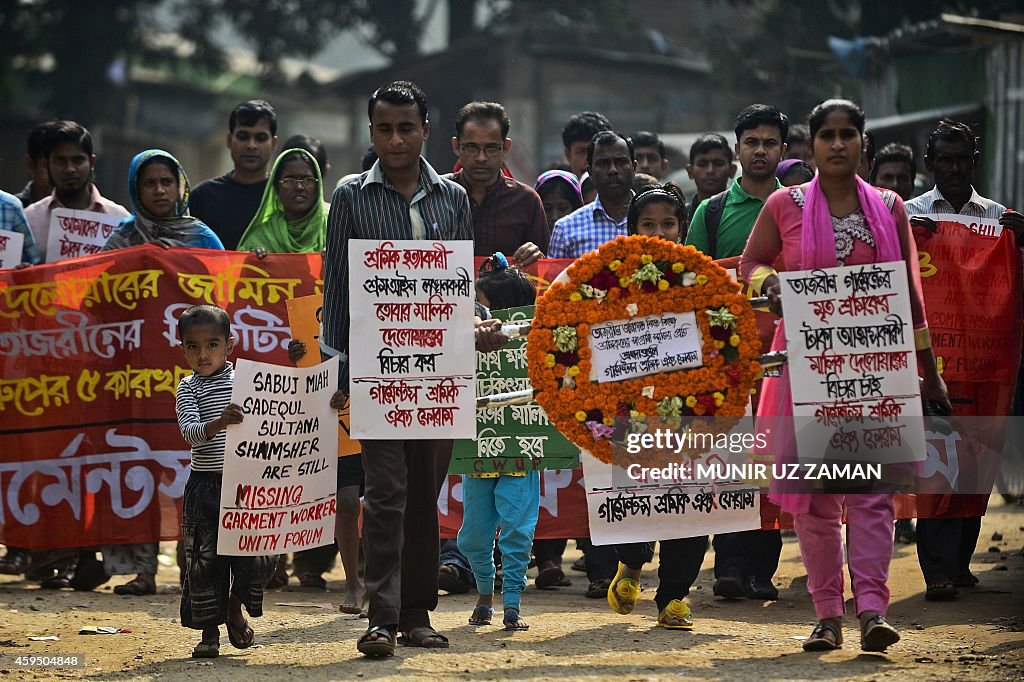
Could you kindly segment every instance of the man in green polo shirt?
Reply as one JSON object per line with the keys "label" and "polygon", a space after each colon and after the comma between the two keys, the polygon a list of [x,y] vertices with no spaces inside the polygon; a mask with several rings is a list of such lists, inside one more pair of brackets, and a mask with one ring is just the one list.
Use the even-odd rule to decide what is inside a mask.
{"label": "man in green polo shirt", "polygon": [[[744,109],[737,117],[735,128],[736,139],[735,152],[743,173],[726,191],[705,200],[699,205],[692,219],[686,242],[715,259],[737,256],[742,253],[762,206],[772,192],[783,187],[774,174],[785,153],[789,125],[787,117],[775,107],[756,103]],[[751,530],[742,532],[719,534],[714,536],[715,561],[713,594],[720,597],[773,600],[778,598],[778,589],[771,583],[779,562],[782,545],[780,530]]]}
{"label": "man in green polo shirt", "polygon": [[735,128],[736,139],[735,150],[742,174],[725,192],[705,200],[698,207],[693,215],[685,243],[691,245],[715,259],[737,256],[742,253],[755,221],[765,201],[772,192],[782,187],[775,175],[776,169],[786,150],[786,139],[789,127],[787,117],[774,106],[755,104],[746,108],[737,116]]}

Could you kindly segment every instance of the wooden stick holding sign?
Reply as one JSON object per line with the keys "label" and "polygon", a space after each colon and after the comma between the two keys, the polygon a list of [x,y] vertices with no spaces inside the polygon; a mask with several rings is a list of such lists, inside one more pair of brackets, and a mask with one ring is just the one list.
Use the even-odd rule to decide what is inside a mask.
{"label": "wooden stick holding sign", "polygon": [[292,368],[240,359],[236,367],[231,401],[242,407],[244,421],[227,429],[217,554],[233,556],[278,554],[333,544],[337,506],[336,495],[337,440],[335,425],[336,413],[329,404],[338,382],[339,360],[335,357],[311,368]]}
{"label": "wooden stick holding sign", "polygon": [[[323,294],[314,294],[287,300],[287,308],[292,338],[305,344],[308,353],[297,361],[297,367],[310,367],[316,365],[320,359],[319,346],[319,337]],[[346,404],[338,413],[338,456],[343,457],[361,453],[361,444],[351,437],[351,426],[350,403]]]}

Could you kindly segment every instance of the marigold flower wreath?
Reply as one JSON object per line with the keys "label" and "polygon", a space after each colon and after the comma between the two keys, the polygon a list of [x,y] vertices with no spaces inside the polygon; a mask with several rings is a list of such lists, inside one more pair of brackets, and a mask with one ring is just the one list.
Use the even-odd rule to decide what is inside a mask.
{"label": "marigold flower wreath", "polygon": [[[529,373],[538,401],[554,425],[571,441],[604,462],[612,462],[613,446],[624,437],[626,428],[633,432],[646,431],[648,420],[675,427],[685,418],[693,431],[723,432],[745,413],[751,390],[762,369],[758,361],[761,345],[752,308],[740,288],[721,267],[693,247],[644,236],[622,236],[577,260],[566,272],[569,282],[554,282],[538,301],[527,346]],[[703,366],[604,383],[590,379],[592,354],[590,343],[590,325],[667,313],[683,313],[694,311],[702,334]],[[650,452],[631,457],[631,462],[660,457],[662,453]]]}

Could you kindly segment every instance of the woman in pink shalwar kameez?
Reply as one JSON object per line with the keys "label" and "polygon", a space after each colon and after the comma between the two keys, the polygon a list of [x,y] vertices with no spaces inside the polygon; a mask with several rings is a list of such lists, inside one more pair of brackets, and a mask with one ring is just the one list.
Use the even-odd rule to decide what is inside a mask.
{"label": "woman in pink shalwar kameez", "polygon": [[[774,313],[782,315],[779,280],[775,269],[779,256],[787,271],[898,261],[905,261],[911,289],[911,303],[919,372],[924,379],[922,395],[951,411],[945,386],[938,374],[925,318],[916,250],[902,200],[892,192],[871,187],[856,175],[863,144],[864,114],[857,105],[845,100],[829,100],[817,106],[810,114],[809,123],[818,175],[808,184],[776,190],[760,213],[741,260],[740,271],[756,290],[769,296]],[[845,505],[849,536],[848,559],[863,651],[881,651],[899,640],[899,634],[885,619],[889,598],[887,581],[893,546],[893,503],[891,494],[846,494],[814,493],[784,488],[784,482],[773,482],[771,499],[792,514],[819,623],[802,647],[809,652],[840,648],[844,607],[842,520]],[[758,410],[761,431],[769,419],[775,426],[770,451],[778,461],[797,461],[788,370],[779,377],[765,379]],[[785,349],[785,333],[780,323],[771,350]]]}

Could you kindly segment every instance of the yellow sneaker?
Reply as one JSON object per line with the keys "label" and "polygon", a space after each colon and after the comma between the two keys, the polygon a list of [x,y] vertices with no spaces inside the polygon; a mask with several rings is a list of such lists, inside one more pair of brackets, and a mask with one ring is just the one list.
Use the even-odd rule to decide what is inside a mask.
{"label": "yellow sneaker", "polygon": [[671,601],[659,614],[657,621],[657,626],[669,629],[692,630],[694,626],[692,619],[692,613],[689,607],[684,601],[676,599]]}
{"label": "yellow sneaker", "polygon": [[641,590],[639,583],[634,579],[622,575],[625,565],[619,562],[617,572],[608,589],[607,598],[610,607],[616,612],[623,615],[631,613],[639,597]]}

